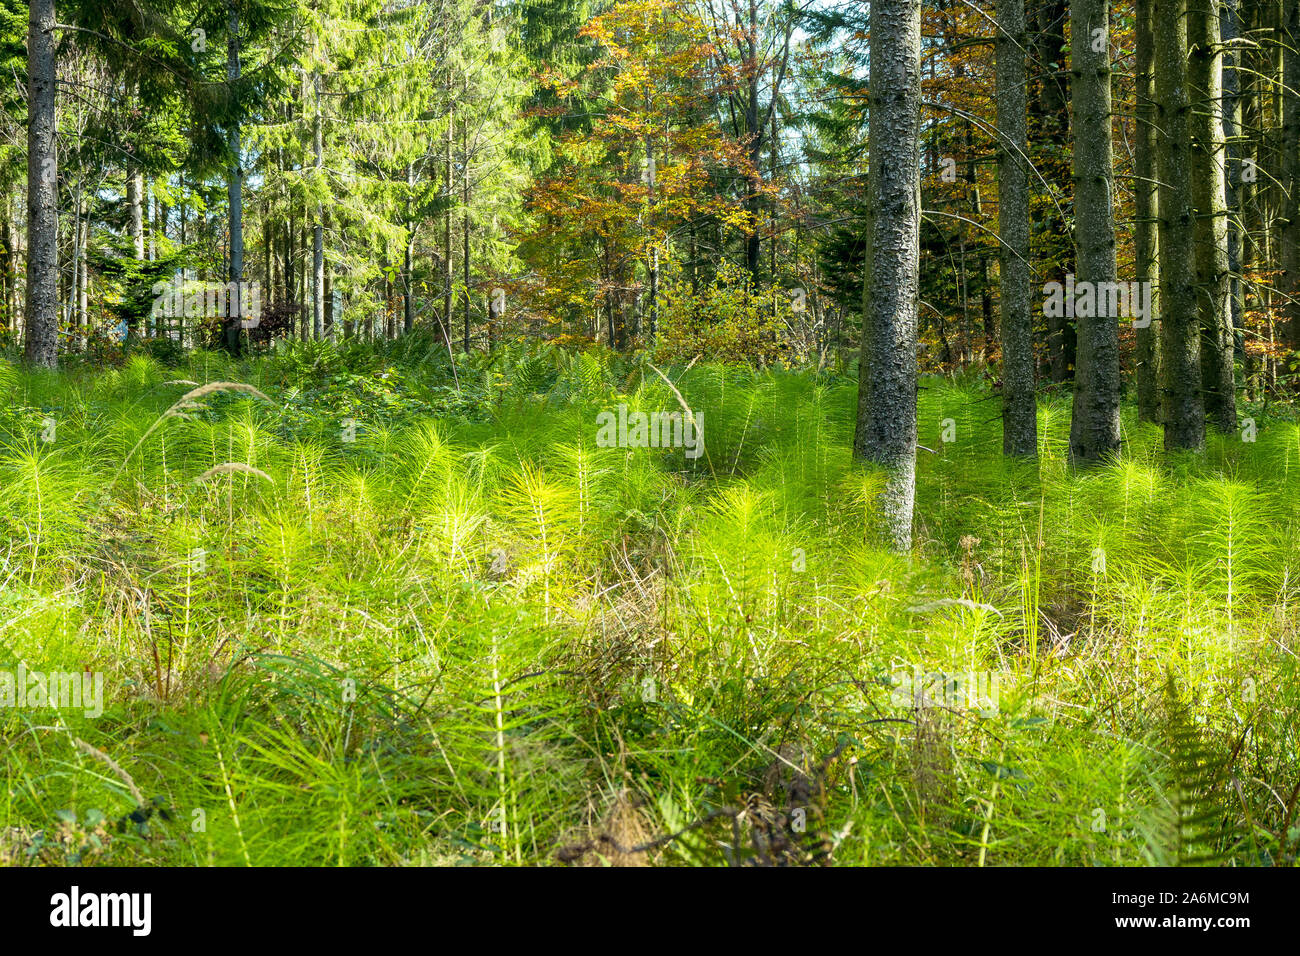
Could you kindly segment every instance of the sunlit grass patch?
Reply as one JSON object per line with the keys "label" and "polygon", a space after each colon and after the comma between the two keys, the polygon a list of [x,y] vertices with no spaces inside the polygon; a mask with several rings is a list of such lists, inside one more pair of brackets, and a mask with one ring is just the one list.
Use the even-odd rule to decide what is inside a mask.
{"label": "sunlit grass patch", "polygon": [[[1263,419],[1256,443],[1225,435],[1204,456],[1164,456],[1157,432],[1125,411],[1125,449],[1116,462],[1080,472],[1067,463],[1068,396],[1043,401],[1038,463],[1003,460],[996,395],[973,378],[922,383],[915,552],[894,556],[876,542],[881,475],[851,462],[856,383],[825,375],[701,365],[661,370],[703,421],[707,456],[689,460],[680,449],[599,447],[595,415],[623,403],[645,411],[679,409],[678,397],[652,369],[603,355],[522,354],[481,371],[493,388],[414,381],[425,397],[445,388],[455,414],[399,414],[406,389],[341,406],[318,388],[354,361],[337,348],[286,347],[250,364],[197,352],[177,371],[142,358],[108,372],[28,373],[0,364],[0,390],[13,401],[0,420],[0,665],[103,672],[105,716],[0,707],[11,795],[0,807],[23,861],[202,864],[821,863],[1136,865],[1179,861],[1179,845],[1223,863],[1294,863],[1297,839],[1276,796],[1295,788],[1300,616],[1296,495],[1300,459],[1294,426]],[[1232,775],[1202,789],[1220,821],[1212,832],[1179,833],[1172,796],[1197,753]],[[89,842],[100,815],[114,825],[139,802],[128,783],[76,740],[109,756],[149,804],[168,810]],[[697,823],[687,835],[642,852],[613,851],[602,833],[640,834],[647,841]],[[39,834],[69,833],[61,849]]]}

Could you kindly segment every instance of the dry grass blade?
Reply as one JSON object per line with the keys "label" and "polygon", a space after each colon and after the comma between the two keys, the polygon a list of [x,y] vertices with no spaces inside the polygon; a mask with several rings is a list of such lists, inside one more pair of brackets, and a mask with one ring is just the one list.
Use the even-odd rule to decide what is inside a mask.
{"label": "dry grass blade", "polygon": [[145,799],[132,778],[123,768],[104,752],[96,748],[82,739],[73,737],[74,743],[81,751],[105,763],[126,785],[139,806],[144,807]]}
{"label": "dry grass blade", "polygon": [[[269,402],[273,401],[254,386],[242,383],[228,382],[215,382],[197,387],[186,393],[154,422],[125,457],[110,486],[114,485],[129,461],[149,437],[169,418],[187,418],[189,413],[200,408],[198,401],[209,395],[219,392],[235,392],[245,394]],[[194,384],[184,380],[177,380],[167,384]]]}
{"label": "dry grass blade", "polygon": [[669,378],[653,364],[647,361],[646,365],[654,371],[668,386],[672,390],[684,412],[689,419],[692,425],[696,427],[699,439],[703,444],[705,455],[709,465],[711,476],[716,474],[709,454],[707,442],[705,441],[702,428],[699,428],[694,415],[681,393]]}

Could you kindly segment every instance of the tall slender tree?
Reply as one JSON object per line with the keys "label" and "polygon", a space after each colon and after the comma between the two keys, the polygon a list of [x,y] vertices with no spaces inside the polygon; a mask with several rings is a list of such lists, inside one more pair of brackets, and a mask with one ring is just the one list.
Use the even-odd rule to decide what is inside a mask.
{"label": "tall slender tree", "polygon": [[887,481],[879,499],[887,544],[899,552],[911,550],[917,431],[917,325],[920,213],[919,167],[920,51],[920,0],[877,0],[871,6],[870,125],[870,198],[874,208],[868,254],[870,261],[869,311],[864,315],[859,374],[859,393],[854,451],[857,458],[884,467]]}
{"label": "tall slender tree", "polygon": [[1289,343],[1293,349],[1300,349],[1300,3],[1295,0],[1280,0],[1279,11],[1281,19],[1282,79],[1279,91],[1281,119],[1281,169],[1278,178],[1284,186],[1281,234],[1279,238],[1283,291],[1283,312],[1286,317]]}
{"label": "tall slender tree", "polygon": [[[228,145],[231,163],[228,172],[229,232],[229,279],[240,289],[243,281],[243,267],[242,186],[243,176],[240,119],[237,114],[230,119],[228,129]],[[227,82],[232,92],[238,87],[241,75],[239,31],[240,27],[238,6],[235,0],[228,0]],[[241,321],[238,308],[234,308],[223,320],[223,336],[226,350],[237,355],[241,347]]]}
{"label": "tall slender tree", "polygon": [[1188,84],[1197,104],[1190,114],[1190,155],[1192,200],[1196,210],[1195,253],[1200,313],[1200,355],[1205,411],[1210,423],[1224,433],[1235,431],[1237,423],[1234,375],[1234,345],[1229,298],[1229,267],[1225,173],[1226,151],[1223,122],[1222,54],[1218,0],[1190,0],[1188,15],[1189,45]]}
{"label": "tall slender tree", "polygon": [[[1072,0],[1071,7],[1075,205],[1078,282],[1090,282],[1094,291],[1113,287],[1116,277],[1111,120],[1109,0]],[[1070,442],[1071,460],[1090,463],[1120,450],[1120,398],[1118,317],[1102,307],[1102,294],[1095,294],[1092,309],[1077,307],[1078,345]]]}
{"label": "tall slender tree", "polygon": [[1185,0],[1155,0],[1156,64],[1159,141],[1159,250],[1162,368],[1162,413],[1165,447],[1170,450],[1199,449],[1204,445],[1205,422],[1201,388],[1195,259],[1195,213],[1190,190],[1189,127],[1190,104],[1187,83],[1187,29]]}
{"label": "tall slender tree", "polygon": [[1006,455],[1033,456],[1037,451],[1037,417],[1035,397],[1029,227],[1029,201],[1025,45],[1027,41],[1024,0],[998,0],[997,15],[999,26],[996,49],[996,99],[998,132],[998,182],[1000,249],[1001,342],[1002,346],[1003,451]]}
{"label": "tall slender tree", "polygon": [[[324,321],[325,270],[324,255],[324,204],[318,201],[315,208],[315,219],[313,227],[312,332],[313,337],[318,341],[325,337]],[[323,160],[323,104],[320,72],[316,71],[313,76],[314,111],[313,118],[313,155],[315,175],[319,178],[322,174]]]}
{"label": "tall slender tree", "polygon": [[55,0],[31,0],[28,40],[28,157],[27,224],[28,234],[25,318],[26,331],[25,360],[33,365],[54,368],[58,357],[58,292],[56,106],[56,71]]}
{"label": "tall slender tree", "polygon": [[[1075,272],[1075,252],[1069,233],[1068,220],[1071,212],[1070,165],[1070,75],[1065,66],[1067,48],[1065,26],[1068,19],[1068,0],[1035,0],[1031,20],[1035,27],[1032,34],[1034,54],[1031,84],[1029,137],[1034,149],[1031,155],[1055,199],[1036,245],[1038,253],[1055,273]],[[1058,383],[1069,381],[1073,375],[1077,356],[1077,332],[1067,316],[1047,316],[1047,350],[1051,380]]]}
{"label": "tall slender tree", "polygon": [[1135,49],[1136,71],[1135,79],[1136,113],[1134,156],[1134,236],[1135,280],[1148,284],[1152,294],[1148,316],[1136,331],[1135,378],[1138,415],[1142,421],[1156,422],[1160,421],[1159,398],[1159,373],[1160,365],[1157,237],[1158,233],[1158,201],[1156,185],[1156,159],[1157,137],[1155,98],[1153,0],[1136,0]]}
{"label": "tall slender tree", "polygon": [[1235,360],[1241,362],[1244,374],[1246,370],[1244,343],[1244,310],[1242,274],[1245,260],[1241,210],[1243,205],[1242,161],[1244,133],[1243,126],[1242,65],[1241,32],[1239,10],[1241,0],[1223,0],[1221,7],[1221,36],[1224,47],[1223,76],[1223,132],[1226,144],[1225,161],[1225,195],[1227,214],[1230,325],[1232,329]]}

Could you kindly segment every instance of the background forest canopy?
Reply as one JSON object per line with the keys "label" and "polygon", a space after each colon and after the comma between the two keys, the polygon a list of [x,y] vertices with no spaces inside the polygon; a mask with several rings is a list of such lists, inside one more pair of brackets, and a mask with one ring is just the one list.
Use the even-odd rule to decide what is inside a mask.
{"label": "background forest canopy", "polygon": [[[0,170],[0,331],[11,346],[22,340],[28,254],[50,275],[38,308],[57,317],[57,350],[104,355],[124,339],[157,350],[217,342],[221,316],[160,314],[158,284],[256,282],[265,318],[247,338],[393,338],[421,327],[458,350],[523,339],[655,348],[670,358],[841,363],[855,345],[862,308],[868,161],[869,5],[728,0],[645,0],[617,3],[318,0],[31,4],[31,22],[51,22],[52,119],[29,115],[25,4],[4,0],[2,56],[15,83],[4,97]],[[1232,346],[1239,381],[1254,395],[1292,373],[1285,359],[1300,333],[1296,231],[1295,4],[1272,0],[1192,3],[1181,13],[1184,72],[1195,69],[1210,36],[1212,88],[1192,91],[1187,149],[1208,157],[1222,190],[1214,223],[1228,266],[1196,307]],[[995,91],[997,11],[992,3],[938,2],[922,9],[920,367],[951,369],[1000,359],[999,153],[1015,149],[999,131]],[[1024,51],[1035,369],[1041,382],[1070,382],[1077,359],[1077,322],[1046,306],[1038,291],[1080,273],[1073,144],[1080,131],[1069,5],[1049,0],[1030,4],[1016,43]],[[1152,8],[1093,3],[1110,29],[1100,65],[1108,73],[1114,254],[1119,281],[1158,284],[1153,130],[1160,130]],[[49,124],[45,154],[30,159],[50,180],[54,247],[42,250],[25,235],[28,121]],[[1152,331],[1125,326],[1119,338],[1145,417],[1158,421],[1159,320]],[[41,362],[53,362],[54,339],[38,331]],[[1199,115],[1216,121],[1212,142],[1202,140]]]}

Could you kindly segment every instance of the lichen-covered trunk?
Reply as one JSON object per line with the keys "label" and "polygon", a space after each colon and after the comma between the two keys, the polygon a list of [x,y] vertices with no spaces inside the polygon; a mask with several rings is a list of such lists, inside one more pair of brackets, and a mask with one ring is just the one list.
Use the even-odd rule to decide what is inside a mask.
{"label": "lichen-covered trunk", "polygon": [[999,135],[998,156],[1000,293],[1002,359],[1003,453],[1014,456],[1036,456],[1037,442],[1029,231],[1029,197],[1027,161],[1027,120],[1025,46],[1027,41],[1024,0],[998,0],[997,17],[1001,28],[996,45],[996,104]]}
{"label": "lichen-covered trunk", "polygon": [[1157,139],[1155,99],[1153,0],[1136,0],[1136,78],[1135,177],[1135,215],[1134,234],[1135,280],[1148,284],[1152,294],[1149,313],[1136,330],[1135,381],[1139,420],[1155,423],[1160,420],[1159,382],[1160,374],[1160,329],[1158,299],[1159,272],[1157,255],[1158,205],[1155,179]]}
{"label": "lichen-covered trunk", "polygon": [[1200,344],[1195,271],[1195,215],[1190,188],[1189,136],[1190,104],[1187,83],[1187,29],[1184,0],[1155,0],[1156,76],[1158,110],[1159,250],[1161,316],[1161,394],[1166,450],[1199,449],[1204,445],[1204,416],[1199,359]]}
{"label": "lichen-covered trunk", "polygon": [[871,202],[874,208],[868,252],[871,257],[869,307],[863,319],[855,458],[883,467],[887,482],[878,499],[886,543],[899,553],[910,550],[915,489],[917,356],[916,343],[920,219],[919,162],[920,55],[920,0],[876,0],[871,7],[870,128],[869,137]]}
{"label": "lichen-covered trunk", "polygon": [[55,95],[56,91],[55,22],[55,0],[31,0],[29,16],[28,58],[28,144],[27,255],[25,317],[25,360],[32,365],[53,368],[57,365],[58,325],[57,175]]}
{"label": "lichen-covered trunk", "polygon": [[1223,433],[1235,432],[1237,421],[1235,396],[1233,338],[1229,300],[1229,268],[1225,172],[1226,157],[1222,105],[1222,54],[1217,0],[1190,0],[1188,15],[1189,44],[1188,79],[1189,92],[1198,105],[1190,114],[1190,152],[1192,200],[1197,213],[1195,232],[1197,284],[1199,288],[1201,373],[1205,411],[1210,423]]}
{"label": "lichen-covered trunk", "polygon": [[[1074,171],[1077,283],[1090,282],[1094,290],[1113,287],[1116,277],[1111,130],[1110,52],[1108,0],[1071,0],[1071,32],[1072,100],[1074,111],[1073,167]],[[1102,296],[1095,293],[1091,316],[1076,312],[1078,342],[1070,439],[1070,457],[1075,462],[1094,462],[1117,452],[1120,444],[1118,314],[1102,306]]]}

